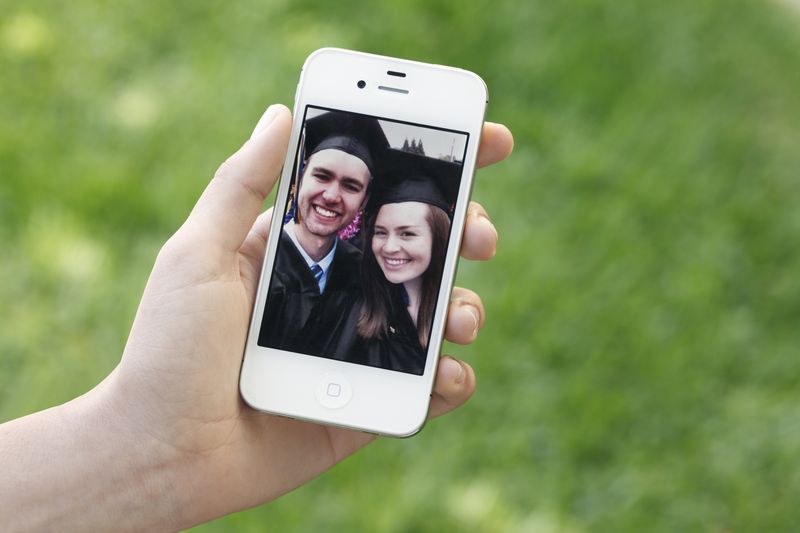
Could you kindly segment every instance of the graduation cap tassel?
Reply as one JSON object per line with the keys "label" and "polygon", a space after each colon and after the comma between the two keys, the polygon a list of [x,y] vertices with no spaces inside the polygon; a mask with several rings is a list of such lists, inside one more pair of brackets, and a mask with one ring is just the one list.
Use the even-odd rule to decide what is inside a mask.
{"label": "graduation cap tassel", "polygon": [[297,200],[302,174],[304,169],[305,153],[305,144],[304,140],[305,134],[305,128],[301,134],[299,143],[300,149],[297,160],[295,174],[292,179],[292,182],[287,200],[287,206],[286,213],[283,220],[283,224],[287,224],[290,220],[294,220],[299,223],[299,211],[297,207]]}

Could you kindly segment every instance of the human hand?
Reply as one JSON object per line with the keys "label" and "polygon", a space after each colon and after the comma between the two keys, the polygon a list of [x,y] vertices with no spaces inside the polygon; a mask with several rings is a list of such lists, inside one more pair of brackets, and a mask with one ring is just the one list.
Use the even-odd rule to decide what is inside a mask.
{"label": "human hand", "polygon": [[[159,254],[145,290],[120,364],[92,394],[118,438],[145,458],[150,455],[164,479],[158,485],[173,487],[162,505],[172,527],[182,528],[273,499],[322,473],[375,438],[369,435],[260,413],[245,406],[238,393],[238,380],[248,327],[262,265],[272,209],[258,215],[284,161],[291,127],[290,111],[277,104],[267,110],[250,139],[221,166],[181,228],[166,243]],[[429,415],[435,417],[463,405],[475,389],[475,377],[470,365],[444,355],[439,363]],[[446,326],[446,339],[463,345],[473,341],[485,318],[479,295],[466,289],[453,288]],[[489,259],[494,255],[498,235],[482,207],[473,201],[469,208],[461,252],[467,259]],[[514,141],[504,125],[485,124],[477,165],[484,166],[503,160],[510,152]]]}

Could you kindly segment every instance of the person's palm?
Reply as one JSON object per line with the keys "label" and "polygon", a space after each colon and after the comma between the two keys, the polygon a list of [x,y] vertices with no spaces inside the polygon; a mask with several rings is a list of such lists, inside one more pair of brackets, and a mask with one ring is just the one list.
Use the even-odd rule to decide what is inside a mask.
{"label": "person's palm", "polygon": [[[116,414],[133,423],[132,433],[140,432],[168,454],[195,488],[193,499],[206,502],[207,516],[190,518],[194,522],[267,501],[314,477],[373,439],[365,433],[328,427],[255,412],[243,403],[238,392],[238,376],[264,253],[271,211],[258,215],[286,156],[291,119],[287,108],[273,105],[261,120],[252,138],[220,168],[183,226],[162,248],[150,277],[121,362],[105,384]],[[469,366],[444,356],[440,363],[430,415],[439,415],[464,403],[474,389],[474,376]],[[483,318],[480,300],[473,292],[455,288],[448,317],[446,338],[459,343],[471,342]],[[472,259],[487,259],[495,253],[496,233],[478,204],[471,205],[461,254]],[[501,160],[511,151],[511,138],[504,126],[486,125],[479,162],[485,165]]]}

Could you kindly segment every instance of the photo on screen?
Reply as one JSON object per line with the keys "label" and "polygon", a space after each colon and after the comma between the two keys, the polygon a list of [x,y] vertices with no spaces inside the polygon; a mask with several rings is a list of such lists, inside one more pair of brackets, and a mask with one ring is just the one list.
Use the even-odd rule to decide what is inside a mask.
{"label": "photo on screen", "polygon": [[461,181],[464,158],[469,137],[466,133],[308,105],[295,157],[290,188],[258,338],[261,346],[419,375],[423,374],[454,211]]}

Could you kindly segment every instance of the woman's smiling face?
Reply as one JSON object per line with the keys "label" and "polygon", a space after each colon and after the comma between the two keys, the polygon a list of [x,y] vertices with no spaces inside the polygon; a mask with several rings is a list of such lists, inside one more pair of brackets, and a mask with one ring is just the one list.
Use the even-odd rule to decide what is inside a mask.
{"label": "woman's smiling face", "polygon": [[402,202],[382,205],[377,215],[371,247],[377,262],[388,281],[395,284],[404,283],[420,276],[427,270],[431,259],[432,235],[428,219],[430,205],[420,202]]}

